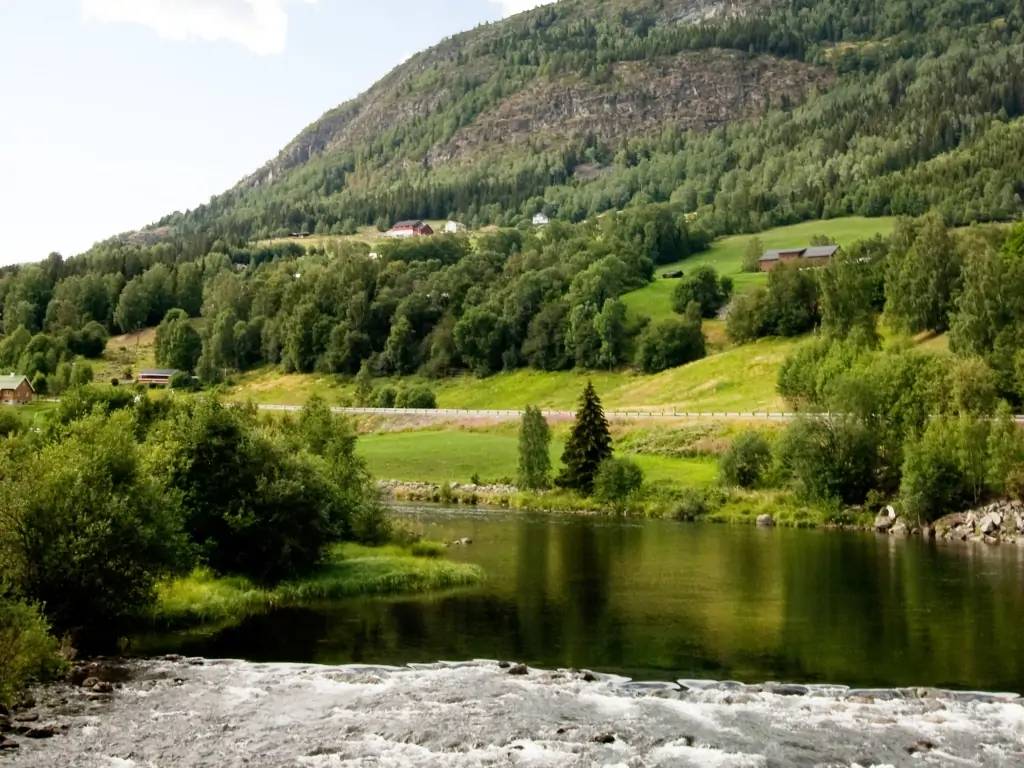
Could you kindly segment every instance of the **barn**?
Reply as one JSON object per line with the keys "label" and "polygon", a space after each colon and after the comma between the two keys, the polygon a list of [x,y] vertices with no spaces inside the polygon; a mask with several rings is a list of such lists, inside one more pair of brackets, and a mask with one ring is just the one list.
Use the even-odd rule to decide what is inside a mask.
{"label": "barn", "polygon": [[0,376],[0,403],[7,404],[25,404],[31,401],[35,394],[33,387],[27,377],[23,375],[12,374],[4,376]]}
{"label": "barn", "polygon": [[421,220],[398,221],[392,228],[385,233],[386,237],[399,239],[433,235],[434,231],[430,226]]}

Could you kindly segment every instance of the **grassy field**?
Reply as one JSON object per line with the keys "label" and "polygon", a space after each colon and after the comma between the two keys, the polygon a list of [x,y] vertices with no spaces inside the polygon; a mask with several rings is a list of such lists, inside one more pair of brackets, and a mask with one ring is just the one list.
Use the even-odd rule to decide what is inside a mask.
{"label": "grassy field", "polygon": [[623,300],[632,313],[638,316],[646,316],[656,321],[672,315],[671,297],[678,280],[660,278],[662,273],[678,270],[690,272],[701,266],[708,265],[714,267],[720,274],[732,277],[737,292],[747,291],[766,282],[766,275],[759,273],[743,273],[742,261],[750,240],[754,237],[759,238],[766,249],[805,245],[816,235],[827,235],[841,245],[847,246],[858,240],[869,238],[877,234],[888,235],[895,225],[895,219],[849,217],[830,220],[813,221],[769,230],[755,235],[741,235],[723,238],[714,242],[708,251],[677,263],[658,267],[655,281],[645,287],[626,295]]}
{"label": "grassy field", "polygon": [[243,577],[216,577],[208,571],[198,570],[187,576],[158,584],[157,601],[150,618],[157,626],[172,628],[230,624],[273,607],[287,607],[352,596],[409,593],[441,590],[476,584],[482,580],[484,574],[477,566],[451,562],[437,557],[438,548],[420,547],[428,556],[414,556],[413,550],[393,546],[372,548],[350,543],[333,546],[326,562],[306,579],[284,582],[272,589],[261,588]]}
{"label": "grassy field", "polygon": [[[371,244],[386,240],[383,233],[373,226],[360,226],[354,234],[348,235],[313,235],[303,238],[293,238],[289,237],[268,239],[256,242],[256,247],[292,243],[300,245],[308,249],[329,246],[334,243],[347,242],[359,242]],[[423,220],[438,234],[442,234],[448,220]]]}
{"label": "grassy field", "polygon": [[[453,409],[518,409],[530,404],[550,409],[572,409],[587,381],[592,381],[607,408],[617,410],[674,408],[689,412],[756,411],[781,410],[784,405],[775,390],[778,369],[786,357],[800,341],[792,339],[765,339],[749,345],[732,348],[691,364],[654,375],[642,375],[631,371],[613,372],[545,372],[523,369],[482,379],[467,375],[426,383],[436,391],[439,407]],[[241,375],[230,393],[233,398],[261,403],[302,404],[313,394],[319,394],[332,403],[344,402],[351,398],[353,387],[350,381],[322,375],[284,375],[272,369],[262,369]]]}
{"label": "grassy field", "polygon": [[[410,431],[364,435],[359,439],[357,451],[365,460],[373,476],[382,479],[442,484],[447,483],[468,483],[475,476],[485,483],[514,481],[518,460],[518,439],[514,429],[500,427],[486,431],[461,429]],[[712,457],[685,458],[625,452],[621,455],[636,461],[643,470],[647,482],[675,487],[706,487],[714,483],[717,477],[717,461]],[[552,466],[558,468],[564,445],[564,434],[556,434],[551,445]]]}

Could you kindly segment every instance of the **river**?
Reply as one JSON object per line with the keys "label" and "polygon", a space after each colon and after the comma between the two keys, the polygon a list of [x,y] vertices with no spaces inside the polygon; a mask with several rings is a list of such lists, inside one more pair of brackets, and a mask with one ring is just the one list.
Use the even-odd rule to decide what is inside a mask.
{"label": "river", "polygon": [[[131,679],[108,697],[61,685],[40,692],[39,718],[67,731],[54,739],[30,741],[0,761],[16,766],[62,765],[137,768],[152,766],[628,766],[716,766],[1023,765],[1024,754],[1024,677],[1024,547],[949,545],[856,533],[750,528],[458,510],[404,510],[398,513],[432,539],[473,541],[450,549],[451,557],[482,565],[489,574],[485,585],[440,595],[347,601],[266,615],[209,635],[136,638]],[[506,660],[530,665],[514,671]]]}

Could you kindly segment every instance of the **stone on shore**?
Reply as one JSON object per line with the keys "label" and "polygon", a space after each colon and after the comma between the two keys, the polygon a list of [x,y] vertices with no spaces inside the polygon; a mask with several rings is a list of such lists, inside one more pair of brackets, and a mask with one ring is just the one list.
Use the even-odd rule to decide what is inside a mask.
{"label": "stone on shore", "polygon": [[774,527],[775,523],[774,518],[769,514],[761,514],[756,519],[756,525],[759,527]]}

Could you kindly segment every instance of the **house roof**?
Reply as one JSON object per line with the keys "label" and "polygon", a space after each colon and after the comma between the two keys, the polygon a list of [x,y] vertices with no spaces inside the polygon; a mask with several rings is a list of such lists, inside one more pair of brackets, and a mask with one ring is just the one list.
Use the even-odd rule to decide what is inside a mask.
{"label": "house roof", "polygon": [[13,390],[18,388],[23,381],[28,382],[30,389],[32,389],[31,385],[26,376],[15,374],[0,376],[0,390]]}
{"label": "house roof", "polygon": [[840,247],[836,245],[826,245],[824,246],[814,246],[807,248],[803,255],[804,258],[816,258],[833,257]]}
{"label": "house roof", "polygon": [[787,248],[770,250],[766,251],[760,259],[763,262],[778,261],[782,255],[793,255],[803,258],[828,258],[834,256],[839,249],[838,245],[828,245],[824,246],[816,246],[793,248]]}
{"label": "house roof", "polygon": [[408,220],[398,222],[393,225],[392,229],[400,229],[415,228],[421,226],[425,223],[421,220]]}
{"label": "house roof", "polygon": [[146,369],[139,372],[139,377],[171,377],[180,372],[176,369]]}

